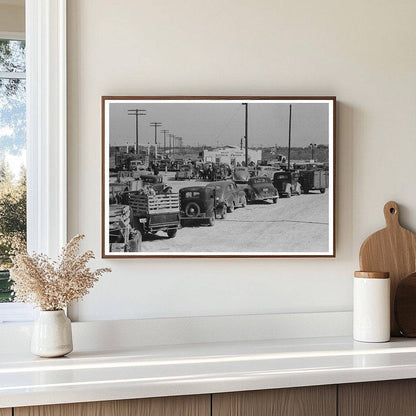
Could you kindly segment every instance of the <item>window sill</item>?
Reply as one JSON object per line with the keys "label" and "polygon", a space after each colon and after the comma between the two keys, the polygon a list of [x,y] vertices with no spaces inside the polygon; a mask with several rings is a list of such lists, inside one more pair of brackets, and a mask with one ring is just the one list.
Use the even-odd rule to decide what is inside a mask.
{"label": "window sill", "polygon": [[8,303],[0,303],[0,325],[18,325],[32,322],[35,318],[35,311],[31,304],[19,303],[15,303],[12,302]]}

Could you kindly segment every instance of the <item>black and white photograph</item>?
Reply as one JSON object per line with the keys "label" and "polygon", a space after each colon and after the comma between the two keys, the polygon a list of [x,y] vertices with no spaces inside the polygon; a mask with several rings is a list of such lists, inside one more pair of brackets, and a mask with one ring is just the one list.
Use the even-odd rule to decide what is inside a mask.
{"label": "black and white photograph", "polygon": [[102,241],[103,257],[210,257],[331,257],[335,256],[335,189],[335,97],[102,97],[102,132],[103,170]]}

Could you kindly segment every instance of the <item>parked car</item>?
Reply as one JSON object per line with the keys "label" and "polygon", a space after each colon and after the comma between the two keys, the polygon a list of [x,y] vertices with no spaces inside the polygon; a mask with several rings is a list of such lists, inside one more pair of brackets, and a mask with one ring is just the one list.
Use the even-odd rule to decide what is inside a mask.
{"label": "parked car", "polygon": [[168,171],[170,167],[170,161],[165,159],[158,161],[158,166],[160,171]]}
{"label": "parked car", "polygon": [[257,166],[256,176],[260,177],[261,176],[268,177],[271,179],[273,179],[274,175],[277,171],[277,170],[279,170],[272,166]]}
{"label": "parked car", "polygon": [[206,222],[208,225],[213,226],[217,215],[222,218],[223,214],[223,207],[215,200],[215,189],[211,187],[201,186],[193,186],[180,189],[179,193],[180,201],[180,209],[181,223],[183,224],[190,221],[197,222]]}
{"label": "parked car", "polygon": [[179,172],[178,170],[175,175],[175,180],[188,180],[194,178],[195,176],[194,168],[192,166],[188,165],[184,165],[179,168]]}
{"label": "parked car", "polygon": [[299,182],[299,174],[296,170],[295,172],[289,171],[281,171],[275,173],[273,180],[273,184],[275,188],[276,188],[278,192],[280,197],[285,196],[289,198],[293,195],[301,195],[301,186]]}
{"label": "parked car", "polygon": [[183,162],[179,160],[174,160],[176,161],[170,161],[169,165],[168,166],[168,171],[179,171],[180,167],[183,165]]}
{"label": "parked car", "polygon": [[234,169],[233,178],[236,183],[247,183],[250,177],[249,169],[246,167],[237,167]]}
{"label": "parked car", "polygon": [[142,171],[146,170],[146,167],[142,160],[130,160],[129,166],[130,164],[130,170],[135,171]]}
{"label": "parked car", "polygon": [[263,177],[254,177],[249,179],[248,182],[247,187],[244,188],[246,195],[247,201],[255,201],[270,200],[274,203],[277,203],[279,196],[277,189],[273,186],[272,181],[269,177]]}
{"label": "parked car", "polygon": [[236,207],[245,207],[247,203],[246,196],[244,190],[238,188],[234,182],[230,180],[224,181],[219,181],[208,184],[206,187],[214,190],[215,194],[215,200],[217,205],[222,209],[222,214],[224,217],[226,212],[232,213]]}

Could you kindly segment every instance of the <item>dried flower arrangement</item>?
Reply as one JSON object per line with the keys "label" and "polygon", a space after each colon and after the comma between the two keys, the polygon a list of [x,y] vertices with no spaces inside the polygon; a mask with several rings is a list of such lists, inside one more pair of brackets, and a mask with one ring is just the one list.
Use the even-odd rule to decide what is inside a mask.
{"label": "dried flower arrangement", "polygon": [[88,251],[82,254],[78,254],[80,242],[85,235],[76,235],[62,250],[61,254],[56,261],[43,254],[35,254],[29,255],[26,250],[15,255],[13,259],[13,266],[10,272],[10,277],[13,282],[12,288],[15,293],[15,302],[23,302],[34,303],[42,310],[48,311],[59,310],[67,306],[73,301],[78,300],[85,296],[103,273],[112,271],[108,268],[103,268],[91,271],[86,264],[95,257],[92,251]]}

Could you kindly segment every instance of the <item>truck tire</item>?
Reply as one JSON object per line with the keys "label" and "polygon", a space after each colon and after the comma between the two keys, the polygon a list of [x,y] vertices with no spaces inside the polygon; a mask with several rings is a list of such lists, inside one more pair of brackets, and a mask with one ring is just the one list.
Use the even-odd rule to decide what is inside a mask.
{"label": "truck tire", "polygon": [[274,199],[273,197],[273,204],[276,204],[278,199],[276,196]]}
{"label": "truck tire", "polygon": [[230,206],[227,206],[227,211],[228,213],[232,213],[233,212],[235,207],[234,202],[231,202]]}
{"label": "truck tire", "polygon": [[326,188],[321,188],[320,191],[321,194],[324,194],[326,190],[324,189]]}
{"label": "truck tire", "polygon": [[177,229],[169,229],[171,230],[167,230],[167,234],[169,238],[173,238],[175,237],[177,233]]}

